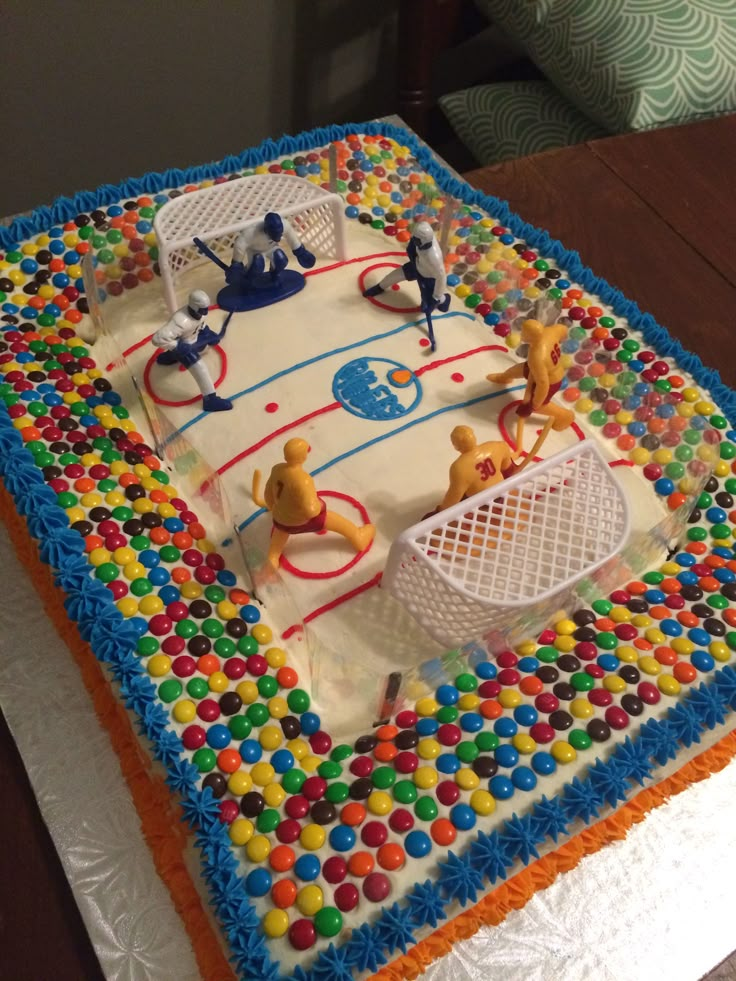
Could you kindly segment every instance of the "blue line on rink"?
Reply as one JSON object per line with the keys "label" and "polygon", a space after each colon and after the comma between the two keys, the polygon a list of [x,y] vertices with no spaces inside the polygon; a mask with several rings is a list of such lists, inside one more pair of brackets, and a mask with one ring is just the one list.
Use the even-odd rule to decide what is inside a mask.
{"label": "blue line on rink", "polygon": [[[330,350],[284,369],[249,387],[229,396],[230,401],[234,401],[261,388],[278,379],[293,372],[333,356],[391,336],[412,327],[424,324],[426,320],[422,318],[401,325],[386,332],[370,336],[342,347]],[[434,323],[442,319],[454,317],[461,317],[473,320],[477,320],[474,314],[456,311],[432,317]],[[178,433],[182,433],[205,417],[209,414],[202,412],[194,417],[178,429]]]}
{"label": "blue line on rink", "polygon": [[[408,429],[447,412],[467,407],[514,392],[524,390],[527,384],[525,384],[510,387],[465,401],[440,408],[420,417],[414,419],[388,433],[378,436],[334,458],[311,472],[311,476],[314,477],[335,465],[352,456]],[[237,527],[237,531],[241,531],[267,510],[261,507]]]}

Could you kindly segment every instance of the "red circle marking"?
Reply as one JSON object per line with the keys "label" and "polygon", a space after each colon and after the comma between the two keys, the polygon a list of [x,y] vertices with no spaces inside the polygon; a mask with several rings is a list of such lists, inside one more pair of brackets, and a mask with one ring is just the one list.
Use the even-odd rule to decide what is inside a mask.
{"label": "red circle marking", "polygon": [[426,338],[421,338],[419,341],[419,345],[426,348],[430,346],[431,342]]}
{"label": "red circle marking", "polygon": [[[502,410],[499,416],[498,423],[499,430],[503,439],[515,453],[517,449],[515,441],[509,433],[505,423],[505,419],[508,412],[522,403],[522,400],[518,399],[508,403]],[[577,423],[573,422],[570,427],[577,437],[579,441],[583,441],[586,437]],[[538,456],[533,458],[533,462],[540,462],[544,459]],[[522,450],[522,456],[526,457],[528,454]],[[538,435],[541,430],[537,430]]]}
{"label": "red circle marking", "polygon": [[271,402],[265,405],[265,411],[269,413],[273,413],[277,411],[279,407],[278,403]]}
{"label": "red circle marking", "polygon": [[[148,360],[144,369],[143,379],[146,390],[156,404],[168,407],[181,407],[193,404],[199,401],[202,397],[200,393],[189,399],[176,401],[166,400],[157,395],[152,386],[151,381],[151,371],[156,358],[161,350],[156,350]],[[225,378],[227,373],[227,355],[221,347],[218,345],[213,347],[220,359],[221,366],[219,375],[214,383],[216,390]]]}
{"label": "red circle marking", "polygon": [[[307,579],[328,579],[335,578],[347,572],[354,567],[357,563],[371,548],[372,542],[367,548],[353,556],[349,561],[339,568],[330,572],[313,572],[295,567],[283,554],[280,560],[280,567],[300,578]],[[332,498],[349,503],[358,511],[362,523],[367,524],[369,519],[367,511],[363,505],[353,497],[337,491],[318,491],[319,498]]]}
{"label": "red circle marking", "polygon": [[[421,312],[421,306],[406,307],[400,306],[394,306],[388,303],[382,301],[376,297],[366,297],[370,302],[380,308],[394,312],[403,313],[414,313]],[[400,268],[399,263],[392,263],[384,262],[382,263],[376,263],[362,270],[358,278],[360,291],[363,293],[365,289],[365,279],[368,273],[379,268],[389,268],[391,269]]]}
{"label": "red circle marking", "polygon": [[453,382],[460,383],[465,380],[463,373],[456,372],[451,375],[451,379]]}

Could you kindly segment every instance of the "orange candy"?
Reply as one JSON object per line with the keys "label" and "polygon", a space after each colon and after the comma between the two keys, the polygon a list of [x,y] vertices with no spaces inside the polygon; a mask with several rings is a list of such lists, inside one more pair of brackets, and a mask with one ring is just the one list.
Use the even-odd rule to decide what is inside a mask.
{"label": "orange candy", "polygon": [[297,673],[292,667],[284,666],[278,670],[276,677],[280,686],[284,688],[292,688],[298,683],[298,677]]}
{"label": "orange candy", "polygon": [[697,671],[693,665],[688,662],[680,661],[675,666],[673,670],[674,677],[680,682],[686,684],[691,683],[697,676]]}
{"label": "orange candy", "polygon": [[437,818],[432,824],[430,829],[431,837],[439,845],[445,846],[453,843],[457,834],[456,828],[448,818]]}
{"label": "orange candy", "polygon": [[140,479],[137,475],[127,472],[129,473],[122,473],[118,478],[118,482],[120,486],[126,488],[131,485],[136,484],[140,484]]}
{"label": "orange candy", "polygon": [[527,696],[537,696],[543,689],[543,683],[540,679],[533,675],[522,678],[519,687],[522,693]]}
{"label": "orange candy", "polygon": [[688,543],[685,550],[691,554],[698,555],[703,555],[707,550],[707,546],[705,542],[699,542],[696,541]]}
{"label": "orange candy", "polygon": [[379,727],[374,734],[379,741],[386,742],[394,739],[398,735],[399,729],[394,725],[385,724]]}
{"label": "orange candy", "polygon": [[220,666],[218,656],[211,654],[206,654],[201,656],[200,656],[197,662],[197,667],[200,672],[208,676],[212,674],[219,669]]}
{"label": "orange candy", "polygon": [[637,637],[633,642],[633,646],[640,650],[647,651],[651,650],[653,646],[651,642],[642,637]]}
{"label": "orange candy", "polygon": [[370,853],[362,851],[352,853],[348,861],[348,869],[351,875],[358,877],[365,877],[373,871],[374,865],[374,858]]}
{"label": "orange candy", "polygon": [[668,619],[672,612],[666,607],[662,605],[654,605],[649,608],[648,614],[655,619],[659,620]]}
{"label": "orange candy", "polygon": [[393,871],[402,867],[405,862],[405,855],[404,850],[399,844],[387,842],[378,848],[377,855],[377,860],[379,865],[384,869],[388,871]]}
{"label": "orange candy", "polygon": [[94,480],[88,477],[82,477],[75,480],[74,485],[75,490],[82,494],[90,492],[94,490],[96,486],[96,484]]}
{"label": "orange candy", "polygon": [[168,499],[168,495],[162,490],[152,490],[149,494],[151,501],[157,504],[165,503]]}
{"label": "orange candy", "polygon": [[361,804],[357,802],[352,802],[345,805],[341,812],[340,818],[343,823],[352,826],[358,826],[365,820],[366,814],[366,808]]}
{"label": "orange candy", "polygon": [[284,872],[289,870],[294,864],[296,860],[296,856],[294,850],[288,845],[283,844],[275,847],[271,852],[269,856],[269,861],[272,868],[278,872]]}
{"label": "orange candy", "polygon": [[398,754],[398,748],[392,743],[381,743],[374,749],[373,754],[375,759],[383,763],[391,762]]}
{"label": "orange candy", "polygon": [[[35,426],[28,426],[21,430],[21,434],[24,442],[29,442],[33,440],[39,440],[41,437],[41,433]],[[90,490],[94,488],[94,483],[93,481]]]}
{"label": "orange candy", "polygon": [[99,535],[91,534],[85,537],[85,551],[90,552],[97,548],[103,547],[104,543],[103,539]]}
{"label": "orange candy", "polygon": [[721,584],[718,580],[711,576],[706,576],[699,579],[698,585],[705,591],[711,593],[717,592],[720,590]]}
{"label": "orange candy", "polygon": [[678,657],[676,653],[672,648],[665,646],[660,646],[655,649],[654,655],[656,659],[660,664],[668,666],[677,664],[678,661]]}
{"label": "orange candy", "polygon": [[177,549],[184,550],[189,549],[192,545],[193,541],[192,537],[187,531],[181,531],[174,534],[172,539],[172,543]]}
{"label": "orange candy", "polygon": [[616,625],[614,621],[607,617],[601,617],[595,621],[594,626],[598,631],[605,632],[614,630]]}
{"label": "orange candy", "polygon": [[632,581],[624,587],[629,594],[633,596],[641,595],[647,591],[649,587],[644,583],[640,581]]}
{"label": "orange candy", "polygon": [[233,773],[238,770],[242,763],[242,758],[237,750],[228,748],[220,751],[217,757],[217,765],[220,770],[226,773]]}
{"label": "orange candy", "polygon": [[189,532],[195,540],[200,540],[206,538],[206,533],[204,528],[202,524],[198,522],[192,522],[188,527]]}
{"label": "orange candy", "polygon": [[679,593],[682,588],[682,584],[675,577],[671,577],[663,579],[659,586],[660,590],[668,594]]}
{"label": "orange candy", "polygon": [[276,882],[273,886],[271,892],[271,898],[275,906],[282,909],[288,908],[294,904],[297,893],[297,886],[292,880],[284,879]]}
{"label": "orange candy", "polygon": [[482,702],[479,707],[480,714],[485,718],[490,719],[497,719],[502,713],[502,708],[499,702],[493,699],[489,699]]}
{"label": "orange candy", "polygon": [[229,591],[229,599],[236,605],[245,605],[249,603],[249,596],[243,589],[234,588]]}
{"label": "orange candy", "polygon": [[191,580],[191,575],[189,569],[182,567],[177,567],[171,572],[172,580],[177,584],[181,584]]}
{"label": "orange candy", "polygon": [[690,611],[686,610],[678,612],[677,620],[680,624],[689,629],[697,626],[699,622],[699,618]]}
{"label": "orange candy", "polygon": [[170,539],[170,532],[162,526],[151,528],[150,537],[152,543],[160,545],[166,544]]}
{"label": "orange candy", "polygon": [[723,618],[729,626],[736,627],[736,609],[727,609],[722,612]]}

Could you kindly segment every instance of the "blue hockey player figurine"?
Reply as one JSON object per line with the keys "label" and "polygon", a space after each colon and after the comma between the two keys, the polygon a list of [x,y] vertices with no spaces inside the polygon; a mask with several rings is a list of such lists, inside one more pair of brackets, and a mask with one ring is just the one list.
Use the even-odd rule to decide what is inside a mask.
{"label": "blue hockey player figurine", "polygon": [[427,320],[428,331],[432,352],[436,347],[431,318],[433,311],[447,312],[450,302],[450,295],[446,291],[447,281],[443,255],[430,225],[426,222],[420,222],[415,227],[407,247],[407,263],[393,270],[377,284],[365,290],[363,295],[367,297],[377,296],[394,285],[404,281],[416,281],[419,287],[421,300],[421,308]]}
{"label": "blue hockey player figurine", "polygon": [[163,349],[156,359],[157,363],[163,365],[180,364],[187,368],[197,383],[203,397],[203,408],[206,412],[232,410],[232,402],[217,395],[207,366],[201,359],[201,354],[207,347],[217,344],[224,338],[229,320],[229,315],[220,332],[216,333],[209,328],[205,321],[210,304],[209,296],[200,288],[190,292],[187,304],[176,311],[168,322],[163,325],[152,337],[152,345]]}

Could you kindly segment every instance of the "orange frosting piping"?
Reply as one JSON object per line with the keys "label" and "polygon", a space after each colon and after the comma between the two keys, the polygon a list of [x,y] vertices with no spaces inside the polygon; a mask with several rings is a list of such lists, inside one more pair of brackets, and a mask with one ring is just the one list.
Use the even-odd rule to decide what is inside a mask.
{"label": "orange frosting piping", "polygon": [[227,960],[184,860],[188,832],[180,818],[180,810],[163,778],[153,771],[152,763],[133,729],[127,711],[115,695],[108,679],[88,644],[81,638],[75,624],[70,621],[64,607],[64,592],[55,585],[50,568],[41,560],[24,518],[17,513],[13,499],[0,479],[0,516],[5,524],[19,560],[28,572],[58,635],[64,640],[80,670],[83,683],[91,697],[97,717],[109,734],[141,823],[143,834],[151,852],[157,872],[167,888],[187,931],[200,973],[206,981],[235,981],[235,975]]}
{"label": "orange frosting piping", "polygon": [[[207,981],[234,981],[235,975],[228,963],[184,861],[187,834],[173,797],[164,780],[153,772],[151,762],[136,736],[125,708],[116,697],[97,659],[65,612],[63,591],[56,587],[50,568],[41,561],[24,519],[17,513],[13,500],[0,479],[0,513],[21,563],[27,569],[56,629],[74,657],[101,724],[108,730],[133,800],[158,873],[167,888],[186,929],[202,976]],[[549,887],[558,875],[574,868],[580,860],[610,843],[624,838],[632,825],[643,820],[648,812],[679,792],[723,769],[736,754],[736,731],[732,732],[662,781],[642,791],[608,817],[584,829],[558,849],[529,864],[474,905],[459,914],[373,976],[371,981],[397,981],[416,978],[429,964],[449,953],[454,943],[472,936],[484,925],[499,925],[511,911],[521,909],[537,891]]]}
{"label": "orange frosting piping", "polygon": [[732,731],[710,748],[697,756],[667,778],[653,786],[642,790],[628,802],[608,817],[588,827],[561,847],[530,864],[487,895],[471,908],[465,910],[416,945],[403,955],[373,975],[371,981],[396,981],[415,978],[433,961],[448,953],[456,941],[470,937],[485,925],[498,925],[513,910],[521,909],[537,891],[551,885],[558,875],[574,868],[583,857],[592,854],[611,842],[623,839],[632,825],[643,820],[647,813],[673,796],[724,768],[736,754],[736,731]]}

